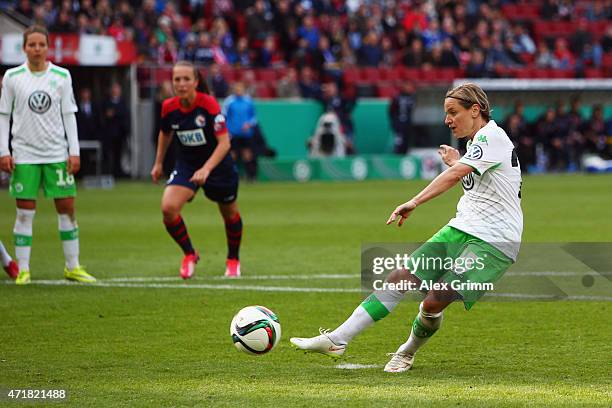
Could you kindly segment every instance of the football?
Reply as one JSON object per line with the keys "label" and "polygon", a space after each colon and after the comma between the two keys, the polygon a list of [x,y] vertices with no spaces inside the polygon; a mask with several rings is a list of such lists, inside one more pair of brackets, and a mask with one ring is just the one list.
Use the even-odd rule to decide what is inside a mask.
{"label": "football", "polygon": [[230,325],[230,333],[232,341],[237,349],[246,353],[256,355],[264,354],[272,350],[279,342],[281,335],[281,326],[278,318],[274,312],[263,306],[249,306],[240,310],[233,318]]}

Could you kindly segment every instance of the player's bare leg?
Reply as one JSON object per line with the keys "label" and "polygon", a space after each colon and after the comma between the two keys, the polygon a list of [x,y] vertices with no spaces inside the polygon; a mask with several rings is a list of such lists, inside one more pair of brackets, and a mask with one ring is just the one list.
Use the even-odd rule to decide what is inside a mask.
{"label": "player's bare leg", "polygon": [[195,271],[195,267],[200,257],[193,247],[185,224],[180,214],[184,205],[194,197],[195,193],[192,189],[183,186],[175,185],[170,185],[165,188],[161,203],[161,209],[163,216],[163,221],[169,234],[182,249],[184,256],[180,270],[180,276],[184,279],[188,279],[192,277]]}
{"label": "player's bare leg", "polygon": [[226,277],[235,278],[240,277],[241,273],[240,268],[239,253],[241,241],[243,226],[242,220],[239,211],[238,206],[236,201],[229,203],[218,203],[219,210],[224,220],[228,250],[225,275]]}
{"label": "player's bare leg", "polygon": [[16,199],[16,218],[14,228],[15,256],[17,261],[19,272],[15,284],[22,285],[30,283],[30,269],[29,265],[32,241],[33,221],[36,209],[36,201],[32,200]]}

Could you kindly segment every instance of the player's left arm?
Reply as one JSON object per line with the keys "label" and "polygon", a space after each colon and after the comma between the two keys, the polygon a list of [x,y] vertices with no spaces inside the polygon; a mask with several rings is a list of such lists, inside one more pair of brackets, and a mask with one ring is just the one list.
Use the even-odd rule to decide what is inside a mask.
{"label": "player's left arm", "polygon": [[67,167],[68,174],[76,174],[80,169],[80,149],[78,135],[76,115],[75,115],[78,110],[74,96],[71,77],[68,73],[61,97],[61,106],[62,116],[68,144],[69,155]]}
{"label": "player's left arm", "polygon": [[192,182],[199,185],[203,185],[206,181],[209,175],[226,156],[229,152],[231,147],[229,135],[227,131],[225,119],[221,113],[219,113],[215,116],[214,125],[215,136],[217,140],[217,145],[212,154],[202,167],[195,172],[190,180]]}
{"label": "player's left arm", "polygon": [[447,169],[435,178],[432,182],[413,198],[407,202],[397,207],[391,214],[387,222],[387,226],[399,219],[398,226],[401,226],[404,222],[418,206],[440,195],[448,190],[458,183],[461,179],[474,171],[472,167],[457,161],[453,166]]}
{"label": "player's left arm", "polygon": [[493,170],[502,164],[506,158],[507,154],[507,147],[504,142],[505,136],[493,131],[478,131],[474,137],[465,155],[457,160],[457,161],[473,168],[475,173],[481,176],[485,173]]}
{"label": "player's left arm", "polygon": [[14,160],[9,149],[10,125],[10,117],[12,113],[14,100],[14,93],[9,81],[10,75],[5,75],[2,82],[2,91],[0,97],[0,171],[12,172],[15,166]]}

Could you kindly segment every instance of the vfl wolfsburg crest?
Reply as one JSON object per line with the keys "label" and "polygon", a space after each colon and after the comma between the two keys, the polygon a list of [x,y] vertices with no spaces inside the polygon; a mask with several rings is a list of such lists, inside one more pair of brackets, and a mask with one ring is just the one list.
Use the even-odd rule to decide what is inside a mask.
{"label": "vfl wolfsburg crest", "polygon": [[43,114],[47,112],[51,106],[51,97],[46,92],[42,91],[36,91],[30,95],[28,99],[28,105],[32,111],[38,114]]}

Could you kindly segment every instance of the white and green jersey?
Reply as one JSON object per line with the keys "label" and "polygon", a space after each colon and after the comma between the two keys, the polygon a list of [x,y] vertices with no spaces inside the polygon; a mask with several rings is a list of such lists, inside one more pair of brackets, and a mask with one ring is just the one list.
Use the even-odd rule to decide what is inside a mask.
{"label": "white and green jersey", "polygon": [[62,115],[68,113],[74,113],[78,111],[73,92],[71,76],[68,70],[55,65],[49,62],[46,71],[40,72],[30,72],[27,62],[19,66],[6,71],[2,84],[2,93],[0,99],[0,114],[12,115],[13,120],[12,131],[13,138],[12,143],[13,156],[16,163],[21,164],[53,163],[65,161],[68,157],[68,145],[65,134]]}
{"label": "white and green jersey", "polygon": [[472,141],[468,142],[467,153],[458,161],[472,167],[474,171],[462,179],[464,194],[458,203],[456,217],[450,220],[448,225],[475,236],[495,246],[512,259],[516,260],[520,245],[523,226],[523,216],[521,206],[521,170],[514,146],[503,129],[492,120],[477,132]]}

